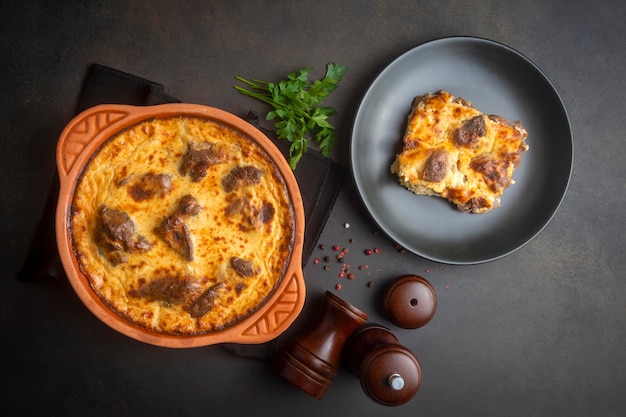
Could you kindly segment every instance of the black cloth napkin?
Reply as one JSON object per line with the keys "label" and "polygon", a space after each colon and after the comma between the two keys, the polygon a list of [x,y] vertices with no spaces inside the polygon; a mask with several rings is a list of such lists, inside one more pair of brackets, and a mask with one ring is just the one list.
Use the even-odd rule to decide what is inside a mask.
{"label": "black cloth napkin", "polygon": [[99,104],[153,105],[180,102],[180,100],[166,93],[163,85],[154,82],[131,74],[98,64],[94,64],[89,68],[78,102],[77,113]]}

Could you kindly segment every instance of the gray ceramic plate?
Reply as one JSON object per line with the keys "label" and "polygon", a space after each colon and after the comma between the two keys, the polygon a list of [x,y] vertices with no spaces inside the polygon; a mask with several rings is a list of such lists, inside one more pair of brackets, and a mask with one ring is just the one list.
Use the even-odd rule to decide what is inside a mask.
{"label": "gray ceramic plate", "polygon": [[[427,42],[403,54],[382,71],[365,94],[355,117],[351,141],[351,168],[357,188],[368,211],[381,229],[400,245],[425,258],[448,264],[476,264],[501,258],[524,246],[542,231],[557,211],[567,190],[573,163],[573,148],[571,128],[563,102],[552,84],[538,67],[520,53],[506,46],[489,40],[465,37],[454,37]],[[389,168],[400,148],[413,97],[442,89],[470,101],[480,110],[489,114],[497,114],[513,121],[520,120],[527,129],[529,149],[514,176],[516,183],[504,191],[500,207],[489,213],[477,215],[460,212],[444,199],[428,196],[416,196],[401,186]]]}

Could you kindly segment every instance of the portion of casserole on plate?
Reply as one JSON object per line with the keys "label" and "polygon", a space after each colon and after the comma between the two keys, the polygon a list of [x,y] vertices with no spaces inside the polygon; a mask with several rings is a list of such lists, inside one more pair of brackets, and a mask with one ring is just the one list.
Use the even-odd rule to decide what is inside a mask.
{"label": "portion of casserole on plate", "polygon": [[475,213],[487,213],[500,205],[500,198],[505,189],[514,183],[513,175],[528,147],[525,141],[528,135],[526,130],[519,121],[512,123],[500,116],[487,115],[472,106],[471,102],[454,96],[446,91],[439,91],[414,98],[403,141],[403,147],[391,166],[391,172],[396,175],[401,185],[419,195],[432,195],[447,199],[461,211]]}

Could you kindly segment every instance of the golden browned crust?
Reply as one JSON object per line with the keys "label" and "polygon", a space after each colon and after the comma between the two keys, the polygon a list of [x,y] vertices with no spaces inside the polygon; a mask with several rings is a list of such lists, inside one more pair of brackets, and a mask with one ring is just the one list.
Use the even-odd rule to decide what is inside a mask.
{"label": "golden browned crust", "polygon": [[172,117],[144,121],[122,132],[105,142],[86,166],[79,179],[74,195],[70,217],[72,244],[81,269],[100,298],[121,317],[148,330],[166,334],[195,335],[222,329],[238,322],[259,308],[271,294],[284,275],[294,242],[294,216],[286,186],[278,169],[260,146],[234,129],[208,120],[192,117]]}
{"label": "golden browned crust", "polygon": [[513,183],[513,171],[520,165],[523,154],[529,149],[526,143],[527,132],[520,122],[512,123],[499,116],[484,114],[472,106],[471,102],[454,96],[445,90],[420,96],[414,99],[403,141],[403,147],[391,167],[391,172],[396,174],[400,183],[416,194],[439,196],[452,202],[459,210],[475,213],[486,213],[500,205],[500,197],[505,189]]}

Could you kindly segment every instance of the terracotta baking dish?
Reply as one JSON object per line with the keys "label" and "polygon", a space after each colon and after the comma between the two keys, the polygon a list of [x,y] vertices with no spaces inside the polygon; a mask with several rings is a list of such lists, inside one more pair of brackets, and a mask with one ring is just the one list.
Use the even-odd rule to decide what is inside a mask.
{"label": "terracotta baking dish", "polygon": [[[301,263],[304,232],[304,210],[297,182],[283,155],[267,137],[257,129],[237,116],[215,108],[201,105],[177,103],[143,107],[120,105],[102,105],[91,108],[76,116],[65,128],[59,138],[56,157],[60,181],[60,191],[56,215],[56,236],[60,256],[64,269],[73,288],[86,307],[102,321],[114,329],[134,339],[154,345],[176,348],[193,347],[222,343],[258,344],[274,339],[290,326],[303,308],[305,296],[305,287]],[[145,119],[176,116],[183,115],[201,117],[225,124],[241,132],[259,144],[273,160],[285,179],[295,215],[295,239],[287,271],[273,293],[261,307],[245,319],[223,330],[194,336],[167,335],[148,331],[123,319],[107,307],[92,289],[87,278],[80,270],[72,248],[68,224],[70,209],[77,180],[89,159],[102,143],[118,132]]]}

